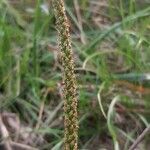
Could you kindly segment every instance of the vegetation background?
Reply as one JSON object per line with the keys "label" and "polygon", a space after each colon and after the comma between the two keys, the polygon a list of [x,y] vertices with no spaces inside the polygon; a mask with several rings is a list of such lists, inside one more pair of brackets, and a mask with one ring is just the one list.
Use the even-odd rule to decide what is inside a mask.
{"label": "vegetation background", "polygon": [[[79,149],[100,150],[104,149],[112,150],[119,146],[121,150],[128,150],[130,146],[145,128],[149,126],[150,118],[150,46],[150,0],[100,0],[65,0],[67,15],[69,19],[74,57],[76,65],[75,71],[78,81],[79,103]],[[55,20],[52,7],[50,0],[39,0],[35,1],[27,0],[1,0],[0,3],[0,136],[1,148],[5,145],[18,149],[34,149],[46,150],[48,149],[57,150],[61,149],[63,141],[63,111],[62,88],[63,87],[61,69],[61,60],[58,51],[57,33],[55,27]],[[138,150],[148,150],[150,138],[148,134],[138,146]]]}

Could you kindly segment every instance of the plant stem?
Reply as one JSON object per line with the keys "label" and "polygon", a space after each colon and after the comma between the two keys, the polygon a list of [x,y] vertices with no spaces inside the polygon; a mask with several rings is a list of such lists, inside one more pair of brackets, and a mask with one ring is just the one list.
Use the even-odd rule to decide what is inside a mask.
{"label": "plant stem", "polygon": [[65,128],[64,141],[64,149],[67,150],[77,150],[78,130],[77,110],[77,87],[76,78],[74,72],[74,62],[72,56],[71,40],[70,39],[69,26],[65,11],[64,3],[63,0],[55,0],[51,1],[53,2],[54,11],[56,19],[56,23],[59,37],[59,45],[61,56],[63,69],[63,74],[64,88],[63,92],[64,96],[64,124]]}

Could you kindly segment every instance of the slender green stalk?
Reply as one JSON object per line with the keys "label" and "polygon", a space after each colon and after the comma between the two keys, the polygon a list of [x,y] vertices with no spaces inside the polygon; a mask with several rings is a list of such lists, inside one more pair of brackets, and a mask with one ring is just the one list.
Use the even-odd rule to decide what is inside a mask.
{"label": "slender green stalk", "polygon": [[40,10],[40,6],[41,0],[37,0],[36,8],[35,13],[35,23],[34,27],[33,40],[33,62],[34,76],[37,77],[38,75],[39,69],[38,62],[38,58],[37,43],[37,35],[40,28],[40,12],[41,14]]}
{"label": "slender green stalk", "polygon": [[76,78],[74,72],[74,64],[72,56],[71,40],[70,39],[69,26],[67,18],[65,13],[65,9],[63,0],[53,0],[54,13],[55,13],[57,27],[59,38],[59,45],[62,61],[62,65],[64,69],[63,73],[64,87],[64,116],[65,133],[64,136],[64,149],[67,150],[77,150],[78,130],[77,111],[77,90]]}

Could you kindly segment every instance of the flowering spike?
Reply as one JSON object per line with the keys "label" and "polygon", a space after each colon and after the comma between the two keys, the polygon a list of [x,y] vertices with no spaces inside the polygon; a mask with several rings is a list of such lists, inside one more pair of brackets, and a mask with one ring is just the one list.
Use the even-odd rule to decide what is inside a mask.
{"label": "flowering spike", "polygon": [[65,11],[64,3],[63,0],[52,0],[53,4],[54,12],[56,20],[57,29],[59,38],[59,46],[62,60],[63,72],[64,88],[63,92],[64,96],[64,124],[65,128],[64,139],[64,149],[67,150],[77,150],[78,133],[78,129],[77,110],[77,86],[76,79],[74,71],[74,62],[72,56],[72,50],[70,36],[69,30],[69,26]]}

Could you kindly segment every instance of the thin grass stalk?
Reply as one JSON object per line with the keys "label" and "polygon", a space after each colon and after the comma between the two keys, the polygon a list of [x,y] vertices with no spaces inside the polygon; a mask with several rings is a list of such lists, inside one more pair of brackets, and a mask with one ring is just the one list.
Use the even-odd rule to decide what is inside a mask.
{"label": "thin grass stalk", "polygon": [[70,40],[69,26],[67,17],[65,11],[64,3],[63,0],[52,0],[53,4],[54,12],[56,20],[57,29],[59,38],[59,46],[61,57],[62,64],[63,68],[63,75],[64,87],[63,91],[64,97],[64,124],[65,128],[64,139],[64,149],[67,150],[77,150],[78,148],[77,144],[78,138],[78,128],[77,109],[77,87],[76,78],[74,72],[74,63],[72,55],[71,38]]}

